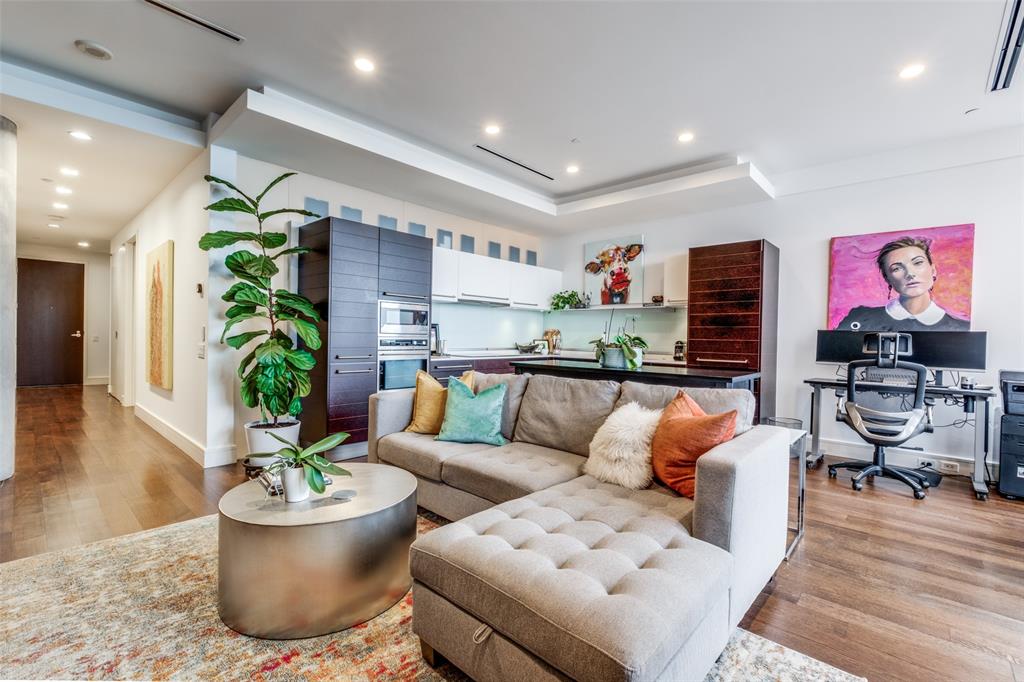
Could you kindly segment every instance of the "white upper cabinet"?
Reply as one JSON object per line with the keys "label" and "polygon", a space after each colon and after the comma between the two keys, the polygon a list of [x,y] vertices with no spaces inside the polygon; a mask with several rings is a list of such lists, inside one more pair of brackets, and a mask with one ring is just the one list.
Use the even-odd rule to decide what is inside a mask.
{"label": "white upper cabinet", "polygon": [[510,266],[511,280],[510,285],[511,307],[518,308],[540,310],[549,310],[552,295],[560,291],[562,282],[562,275],[561,271],[535,266],[506,262]]}
{"label": "white upper cabinet", "polygon": [[458,252],[458,299],[464,301],[497,304],[510,304],[511,268],[506,266],[513,264],[486,256]]}
{"label": "white upper cabinet", "polygon": [[432,297],[439,300],[453,302],[457,301],[459,290],[459,252],[446,248],[434,247],[433,251],[432,274]]}
{"label": "white upper cabinet", "polygon": [[688,299],[688,252],[670,257],[665,261],[664,274],[664,297],[666,305],[685,304]]}
{"label": "white upper cabinet", "polygon": [[515,308],[538,310],[549,310],[551,296],[562,289],[562,275],[561,271],[518,263],[439,247],[433,249],[432,298],[439,302],[460,302],[505,305]]}

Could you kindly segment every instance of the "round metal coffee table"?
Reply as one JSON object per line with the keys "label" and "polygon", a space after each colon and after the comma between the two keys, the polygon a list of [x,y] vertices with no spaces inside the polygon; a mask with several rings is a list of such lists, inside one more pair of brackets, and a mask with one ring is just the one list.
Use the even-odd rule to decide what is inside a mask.
{"label": "round metal coffee table", "polygon": [[[243,634],[270,639],[289,639],[310,637],[343,630],[373,618],[401,599],[410,588],[409,547],[416,535],[416,478],[408,472],[388,465],[363,463],[341,464],[353,477],[335,476],[323,495],[312,492],[308,501],[288,504],[281,497],[269,496],[257,481],[249,481],[230,490],[219,501],[219,616],[228,627]],[[350,493],[348,501],[332,496],[343,491]]]}

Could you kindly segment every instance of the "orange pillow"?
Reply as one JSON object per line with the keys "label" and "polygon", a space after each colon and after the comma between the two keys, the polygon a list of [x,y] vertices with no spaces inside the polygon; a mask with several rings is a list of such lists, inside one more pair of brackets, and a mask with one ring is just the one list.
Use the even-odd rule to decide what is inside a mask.
{"label": "orange pillow", "polygon": [[696,467],[698,458],[716,446],[729,440],[734,436],[737,416],[736,409],[723,414],[708,415],[682,390],[674,401],[665,408],[652,442],[652,465],[657,478],[669,487],[684,496],[693,498],[695,493]]}

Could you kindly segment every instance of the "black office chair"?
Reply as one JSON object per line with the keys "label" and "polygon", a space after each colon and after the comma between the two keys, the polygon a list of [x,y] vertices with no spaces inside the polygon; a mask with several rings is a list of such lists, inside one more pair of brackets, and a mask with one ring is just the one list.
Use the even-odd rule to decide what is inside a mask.
{"label": "black office chair", "polygon": [[[891,333],[879,333],[865,335],[864,352],[877,351],[876,358],[852,361],[848,366],[846,402],[837,413],[837,418],[853,428],[861,438],[874,446],[873,462],[853,461],[836,463],[828,467],[829,477],[834,478],[840,468],[858,472],[852,480],[853,490],[863,489],[863,479],[878,476],[896,479],[908,485],[917,499],[925,498],[925,490],[939,481],[929,472],[887,465],[885,461],[885,448],[900,445],[922,432],[932,432],[930,400],[926,402],[927,368],[920,364],[899,360],[900,354],[909,355],[913,352],[909,334]],[[858,376],[858,369],[875,368],[905,370],[914,378],[914,403],[909,410],[892,411],[872,408],[858,401]],[[877,394],[877,386],[871,389]]]}

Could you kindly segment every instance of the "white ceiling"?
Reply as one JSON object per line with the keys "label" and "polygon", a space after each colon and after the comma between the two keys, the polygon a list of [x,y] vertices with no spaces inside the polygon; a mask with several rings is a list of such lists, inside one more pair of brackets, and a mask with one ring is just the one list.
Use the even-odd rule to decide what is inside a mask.
{"label": "white ceiling", "polygon": [[[77,249],[77,241],[90,241],[90,251],[108,253],[110,237],[136,215],[202,149],[4,95],[0,100],[0,113],[18,124],[17,241],[22,242]],[[94,138],[88,142],[75,141],[68,134],[69,130],[85,130]],[[80,170],[79,177],[64,177],[58,170],[64,166]],[[59,185],[73,190],[72,196],[59,196],[54,189]],[[53,209],[55,200],[69,205],[67,210]],[[52,222],[62,225],[57,229],[47,227]]]}
{"label": "white ceiling", "polygon": [[[0,5],[0,48],[4,56],[43,66],[196,118],[226,109],[245,88],[268,87],[364,121],[560,199],[728,154],[753,162],[767,176],[864,154],[1024,123],[1021,83],[997,95],[986,92],[986,82],[1004,10],[1004,0],[949,2],[287,2],[181,1],[177,5],[247,37],[239,46],[139,2],[5,0]],[[556,177],[552,183],[474,150],[479,142]],[[77,37],[100,41],[116,54],[111,62],[85,58],[71,46]],[[921,78],[904,82],[896,75],[902,66],[919,60],[928,66]],[[368,77],[350,66],[357,53],[372,56],[378,69]],[[503,125],[501,136],[487,139],[480,128],[491,120]],[[685,128],[697,134],[692,144],[679,144],[675,137]],[[575,177],[563,172],[570,161],[582,167]]]}

